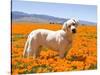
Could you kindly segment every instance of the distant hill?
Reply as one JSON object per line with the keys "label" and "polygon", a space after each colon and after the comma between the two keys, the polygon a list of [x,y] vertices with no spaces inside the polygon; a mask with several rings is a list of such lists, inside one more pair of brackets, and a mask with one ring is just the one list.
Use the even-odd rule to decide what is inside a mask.
{"label": "distant hill", "polygon": [[[21,22],[33,22],[46,23],[58,23],[62,24],[69,19],[55,17],[46,15],[36,14],[30,14],[22,12],[17,11],[13,11],[12,14],[12,21]],[[82,24],[95,24],[97,23],[85,21],[81,20],[78,21]]]}

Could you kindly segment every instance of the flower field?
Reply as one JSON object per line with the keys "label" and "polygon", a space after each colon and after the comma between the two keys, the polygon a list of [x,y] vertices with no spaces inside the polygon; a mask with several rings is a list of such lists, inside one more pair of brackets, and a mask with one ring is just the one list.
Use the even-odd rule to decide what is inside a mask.
{"label": "flower field", "polygon": [[46,24],[38,23],[18,22],[13,22],[12,25],[12,49],[11,53],[12,61],[11,66],[12,64],[12,73],[13,75],[20,74],[37,73],[57,72],[77,71],[84,70],[89,70],[96,69],[97,67],[97,39],[96,26],[82,25],[79,26],[76,33],[74,39],[73,37],[73,42],[72,47],[68,53],[65,58],[61,59],[61,57],[60,59],[57,52],[50,49],[46,48],[43,47],[41,51],[40,56],[36,59],[31,58],[33,57],[27,58],[23,58],[22,56],[24,48],[25,42],[29,33],[33,30],[41,28],[46,29],[55,30],[59,30],[61,27],[61,25],[57,24]]}

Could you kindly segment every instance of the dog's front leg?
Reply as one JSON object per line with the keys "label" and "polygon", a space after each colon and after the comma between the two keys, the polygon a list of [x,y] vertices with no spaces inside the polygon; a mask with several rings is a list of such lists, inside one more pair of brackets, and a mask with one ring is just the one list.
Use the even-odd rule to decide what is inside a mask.
{"label": "dog's front leg", "polygon": [[64,58],[64,57],[66,50],[63,48],[62,47],[59,51],[59,56],[60,58]]}
{"label": "dog's front leg", "polygon": [[64,58],[72,46],[72,44],[69,44],[66,48],[62,48],[59,50],[59,54],[60,58]]}
{"label": "dog's front leg", "polygon": [[66,56],[70,49],[71,49],[72,45],[73,44],[69,44],[66,49],[64,56]]}

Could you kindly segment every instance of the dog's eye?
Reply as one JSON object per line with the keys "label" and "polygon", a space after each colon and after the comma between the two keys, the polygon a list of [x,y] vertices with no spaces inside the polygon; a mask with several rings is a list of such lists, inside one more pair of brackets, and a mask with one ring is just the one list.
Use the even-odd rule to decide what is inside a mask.
{"label": "dog's eye", "polygon": [[74,22],[73,25],[75,26]]}

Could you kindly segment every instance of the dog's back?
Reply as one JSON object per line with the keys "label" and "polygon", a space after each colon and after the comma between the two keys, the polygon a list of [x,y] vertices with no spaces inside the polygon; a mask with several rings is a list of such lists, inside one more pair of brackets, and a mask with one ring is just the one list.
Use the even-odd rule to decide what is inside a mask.
{"label": "dog's back", "polygon": [[48,35],[49,34],[53,32],[55,32],[50,30],[44,29],[36,29],[38,30],[34,30],[29,34],[28,38],[39,39],[40,38],[41,39],[45,39]]}

